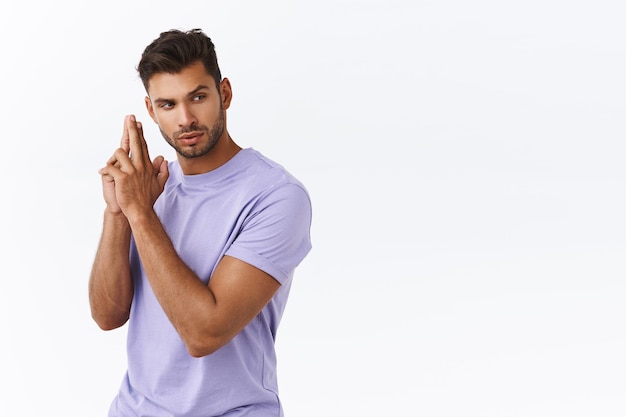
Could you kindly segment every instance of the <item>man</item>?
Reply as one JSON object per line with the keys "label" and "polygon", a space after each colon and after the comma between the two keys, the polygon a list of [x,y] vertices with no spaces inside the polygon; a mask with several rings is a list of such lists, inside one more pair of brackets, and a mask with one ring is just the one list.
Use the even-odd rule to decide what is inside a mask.
{"label": "man", "polygon": [[119,328],[128,321],[128,369],[108,416],[282,416],[277,385],[274,339],[287,299],[294,270],[310,250],[311,204],[305,187],[279,165],[252,149],[240,149],[226,129],[226,112],[233,96],[229,79],[222,79],[212,41],[199,28],[186,32],[174,30],[163,33],[144,50],[137,70],[147,92],[145,102],[149,114],[177,155],[176,162],[166,162],[161,155],[151,161],[141,125],[132,114],[125,118],[121,145],[100,171],[106,205],[102,233],[88,285],[92,317],[103,330]]}

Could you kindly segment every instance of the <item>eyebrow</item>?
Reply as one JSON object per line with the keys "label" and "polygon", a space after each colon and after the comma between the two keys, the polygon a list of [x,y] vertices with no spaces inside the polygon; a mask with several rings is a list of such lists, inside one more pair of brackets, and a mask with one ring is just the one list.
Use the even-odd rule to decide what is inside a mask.
{"label": "eyebrow", "polygon": [[[205,85],[198,85],[194,90],[190,91],[187,95],[187,97],[190,97],[196,94],[200,91],[205,89],[209,89],[209,87]],[[176,100],[164,98],[158,98],[153,101],[156,103],[171,103],[175,101]]]}

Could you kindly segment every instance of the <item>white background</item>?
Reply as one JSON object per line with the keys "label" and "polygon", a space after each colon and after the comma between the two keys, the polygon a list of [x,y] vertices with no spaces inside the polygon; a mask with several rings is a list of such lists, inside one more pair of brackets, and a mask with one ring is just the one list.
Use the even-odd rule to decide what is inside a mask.
{"label": "white background", "polygon": [[163,30],[201,28],[215,41],[222,71],[232,82],[235,97],[228,115],[230,133],[241,146],[251,146],[278,161],[305,183],[314,201],[313,251],[298,269],[277,343],[281,392],[287,417],[404,416],[554,417],[626,415],[625,195],[626,8],[621,1],[530,0],[526,1],[316,1],[212,1],[4,2],[0,8],[1,221],[0,284],[0,415],[104,416],[125,370],[125,328],[103,333],[91,320],[87,300],[87,279],[100,231],[103,205],[97,171],[118,145],[124,114],[133,113],[145,123],[151,153],[175,157],[145,113],[143,90],[134,69],[143,48]]}

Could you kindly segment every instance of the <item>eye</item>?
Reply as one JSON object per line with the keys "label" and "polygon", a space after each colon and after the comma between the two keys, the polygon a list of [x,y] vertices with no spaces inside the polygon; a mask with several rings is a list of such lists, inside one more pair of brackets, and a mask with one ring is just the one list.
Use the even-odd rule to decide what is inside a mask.
{"label": "eye", "polygon": [[164,102],[160,104],[159,103],[159,107],[163,109],[168,110],[172,108],[173,108],[174,104],[170,102]]}
{"label": "eye", "polygon": [[205,99],[206,97],[207,96],[203,94],[200,94],[193,96],[192,101],[201,101]]}

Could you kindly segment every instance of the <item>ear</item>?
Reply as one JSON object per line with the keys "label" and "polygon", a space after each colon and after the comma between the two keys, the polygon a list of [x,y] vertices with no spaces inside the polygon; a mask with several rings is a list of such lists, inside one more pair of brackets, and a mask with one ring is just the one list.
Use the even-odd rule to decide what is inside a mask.
{"label": "ear", "polygon": [[156,124],[158,124],[158,123],[154,110],[152,103],[149,97],[147,95],[144,100],[145,100],[145,104],[149,115]]}
{"label": "ear", "polygon": [[230,82],[227,78],[223,78],[221,82],[220,83],[220,89],[222,104],[223,109],[228,109],[230,105],[232,98],[232,88]]}

